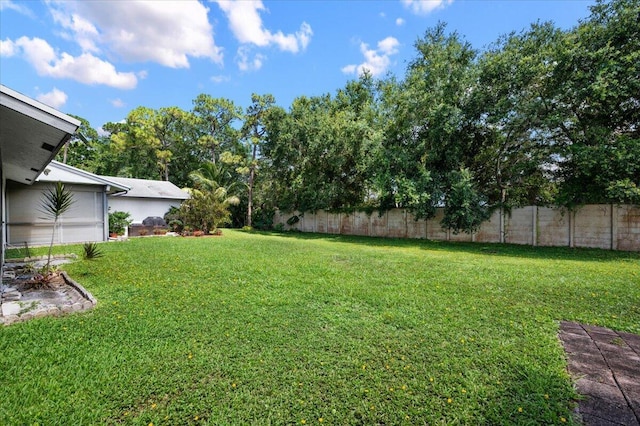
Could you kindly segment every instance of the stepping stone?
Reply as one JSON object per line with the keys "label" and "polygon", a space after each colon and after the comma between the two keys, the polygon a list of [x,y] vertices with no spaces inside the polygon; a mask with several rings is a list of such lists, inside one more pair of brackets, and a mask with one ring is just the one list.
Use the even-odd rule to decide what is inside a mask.
{"label": "stepping stone", "polygon": [[2,303],[2,316],[18,315],[22,309],[21,305],[17,302],[6,302]]}

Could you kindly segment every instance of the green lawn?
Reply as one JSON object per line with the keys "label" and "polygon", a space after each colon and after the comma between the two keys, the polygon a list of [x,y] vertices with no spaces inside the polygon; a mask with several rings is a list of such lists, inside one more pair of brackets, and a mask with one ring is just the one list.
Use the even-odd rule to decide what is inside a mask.
{"label": "green lawn", "polygon": [[[36,320],[0,329],[0,425],[45,424],[168,424],[552,424],[571,423],[574,393],[557,336],[558,320],[568,319],[640,334],[640,254],[479,244],[463,244],[292,234],[257,234],[226,230],[222,238],[144,238],[102,245],[106,256],[93,262],[79,261],[65,268],[100,301],[92,312]],[[57,252],[82,251],[77,246],[56,248]]]}

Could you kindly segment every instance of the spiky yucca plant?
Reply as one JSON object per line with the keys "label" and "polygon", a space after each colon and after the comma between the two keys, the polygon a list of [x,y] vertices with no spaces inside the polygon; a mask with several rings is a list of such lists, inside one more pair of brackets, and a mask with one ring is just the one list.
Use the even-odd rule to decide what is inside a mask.
{"label": "spiky yucca plant", "polygon": [[88,242],[83,244],[83,258],[87,260],[93,260],[104,256],[104,253],[100,249],[96,242]]}
{"label": "spiky yucca plant", "polygon": [[48,252],[48,257],[46,267],[47,274],[51,273],[50,265],[51,259],[52,247],[54,242],[55,234],[59,219],[63,214],[69,210],[74,202],[73,195],[70,190],[68,190],[62,182],[57,182],[53,188],[48,188],[43,194],[40,211],[45,215],[45,219],[52,219],[54,220],[51,240]]}

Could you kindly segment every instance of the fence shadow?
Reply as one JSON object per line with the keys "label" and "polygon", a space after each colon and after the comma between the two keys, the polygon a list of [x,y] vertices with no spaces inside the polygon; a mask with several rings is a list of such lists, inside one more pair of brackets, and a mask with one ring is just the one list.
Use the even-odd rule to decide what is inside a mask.
{"label": "fence shadow", "polygon": [[443,241],[435,240],[380,237],[301,232],[297,231],[274,232],[264,231],[252,231],[254,235],[273,236],[298,240],[323,240],[338,243],[358,244],[373,247],[417,248],[432,251],[439,251],[456,252],[497,257],[519,257],[533,259],[568,260],[587,262],[616,262],[621,261],[640,262],[640,252],[617,251],[593,248],[577,248],[550,246],[534,246],[503,243],[468,242]]}

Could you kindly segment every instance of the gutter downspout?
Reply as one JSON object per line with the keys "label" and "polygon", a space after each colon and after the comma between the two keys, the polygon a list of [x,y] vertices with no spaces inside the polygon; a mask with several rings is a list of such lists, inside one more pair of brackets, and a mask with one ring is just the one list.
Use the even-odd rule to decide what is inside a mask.
{"label": "gutter downspout", "polygon": [[107,192],[109,189],[108,185],[102,193],[103,203],[103,241],[108,241],[109,235],[109,214],[108,209],[109,209],[107,196]]}

